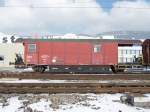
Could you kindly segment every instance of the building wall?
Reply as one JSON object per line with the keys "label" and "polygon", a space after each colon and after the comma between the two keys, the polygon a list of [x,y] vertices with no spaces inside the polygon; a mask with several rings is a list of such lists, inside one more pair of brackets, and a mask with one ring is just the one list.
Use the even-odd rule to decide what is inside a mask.
{"label": "building wall", "polygon": [[16,54],[21,54],[22,56],[22,58],[24,58],[23,54],[24,52],[24,48],[22,43],[0,43],[0,67],[10,67],[14,65],[9,65],[10,62],[15,62],[15,54],[18,53]]}
{"label": "building wall", "polygon": [[140,56],[141,54],[142,56],[142,46],[133,46],[129,47],[118,47],[118,63],[130,63],[134,62],[135,58],[136,56],[136,58]]}

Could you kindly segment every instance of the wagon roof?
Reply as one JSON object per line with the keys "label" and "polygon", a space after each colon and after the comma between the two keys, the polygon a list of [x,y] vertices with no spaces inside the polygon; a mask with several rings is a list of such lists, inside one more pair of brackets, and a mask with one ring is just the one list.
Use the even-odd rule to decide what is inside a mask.
{"label": "wagon roof", "polygon": [[143,47],[144,46],[150,45],[150,39],[146,39],[143,43]]}
{"label": "wagon roof", "polygon": [[32,42],[43,41],[58,41],[71,42],[71,41],[75,42],[73,41],[78,42],[84,42],[88,41],[93,42],[117,42],[119,44],[142,44],[142,41],[140,40],[130,39],[132,40],[126,39],[51,39],[53,38],[47,39],[37,39],[31,38],[27,38],[25,39],[17,39],[16,42],[21,42],[28,41]]}

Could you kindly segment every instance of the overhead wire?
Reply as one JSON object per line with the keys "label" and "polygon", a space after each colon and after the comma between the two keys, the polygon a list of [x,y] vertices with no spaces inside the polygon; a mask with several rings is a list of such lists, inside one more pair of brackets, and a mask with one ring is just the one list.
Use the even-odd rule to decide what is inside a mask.
{"label": "overhead wire", "polygon": [[[100,8],[101,7],[96,6],[39,6],[29,5],[25,6],[19,5],[9,5],[7,6],[0,6],[0,7],[7,8],[16,8],[14,7],[21,8],[90,8],[88,9],[92,8],[90,9],[95,8]],[[113,7],[101,6],[102,9],[103,8],[111,8],[124,9],[131,9],[144,10],[150,10],[150,7],[128,7],[124,6],[126,7],[121,6]]]}
{"label": "overhead wire", "polygon": [[[88,8],[88,9],[95,9],[95,8],[100,8],[101,7],[101,8],[110,9],[110,8],[115,8],[115,9],[150,10],[150,7],[129,7],[129,6],[115,6],[115,7],[110,7],[110,6],[100,6],[100,7],[99,6],[92,6],[92,5],[91,6],[76,6],[76,5],[75,6],[67,6],[70,5],[70,3],[72,4],[80,4],[80,3],[83,3],[86,4],[86,3],[92,3],[93,1],[96,1],[96,0],[88,0],[88,1],[84,1],[84,2],[82,1],[82,2],[79,2],[80,1],[72,0],[72,1],[75,1],[75,2],[69,2],[69,4],[64,3],[63,2],[61,3],[61,2],[58,2],[58,3],[52,3],[52,4],[48,4],[47,6],[46,4],[41,4],[42,2],[39,2],[40,0],[36,0],[37,1],[39,2],[39,4],[34,5],[34,4],[28,4],[28,5],[20,5],[19,3],[18,5],[7,5],[5,4],[5,5],[1,5],[0,8],[70,8],[71,9],[71,8]],[[100,1],[103,1],[104,3],[112,2],[112,0],[100,0]],[[125,0],[117,0],[117,1],[125,1]],[[0,1],[5,1],[6,2],[7,0],[0,0]],[[10,1],[13,1],[13,0],[10,0]],[[133,0],[134,2],[135,0]],[[41,5],[39,5],[40,3]],[[64,6],[62,6],[63,4]],[[34,1],[35,1],[35,0]]]}

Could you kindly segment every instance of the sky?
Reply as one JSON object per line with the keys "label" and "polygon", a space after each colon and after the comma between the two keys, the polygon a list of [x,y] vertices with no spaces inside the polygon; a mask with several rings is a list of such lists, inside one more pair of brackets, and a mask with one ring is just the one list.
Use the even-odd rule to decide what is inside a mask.
{"label": "sky", "polygon": [[107,11],[111,9],[113,4],[116,0],[96,0],[97,4],[98,2],[100,6],[101,5],[103,7],[110,7],[108,8],[103,8]]}
{"label": "sky", "polygon": [[0,23],[1,27],[0,28],[0,32],[6,33],[10,33],[26,35],[37,34],[41,34],[45,35],[50,34],[63,34],[67,33],[86,34],[97,34],[102,32],[117,31],[150,31],[150,0],[0,0]]}

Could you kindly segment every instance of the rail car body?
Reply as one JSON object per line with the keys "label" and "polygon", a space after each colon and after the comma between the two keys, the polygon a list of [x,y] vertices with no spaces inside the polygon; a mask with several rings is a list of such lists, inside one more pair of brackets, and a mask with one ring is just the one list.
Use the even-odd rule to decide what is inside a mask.
{"label": "rail car body", "polygon": [[143,43],[142,46],[143,60],[143,64],[147,66],[150,66],[150,39],[146,39]]}
{"label": "rail car body", "polygon": [[46,68],[49,68],[50,73],[51,72],[55,72],[55,70],[62,72],[90,72],[88,71],[95,72],[102,72],[102,71],[107,69],[109,71],[112,65],[113,66],[118,64],[118,43],[115,41],[110,40],[94,39],[32,39],[26,40],[24,40],[25,53],[24,54],[25,64],[28,66],[32,66],[33,70],[37,72],[44,72]]}

